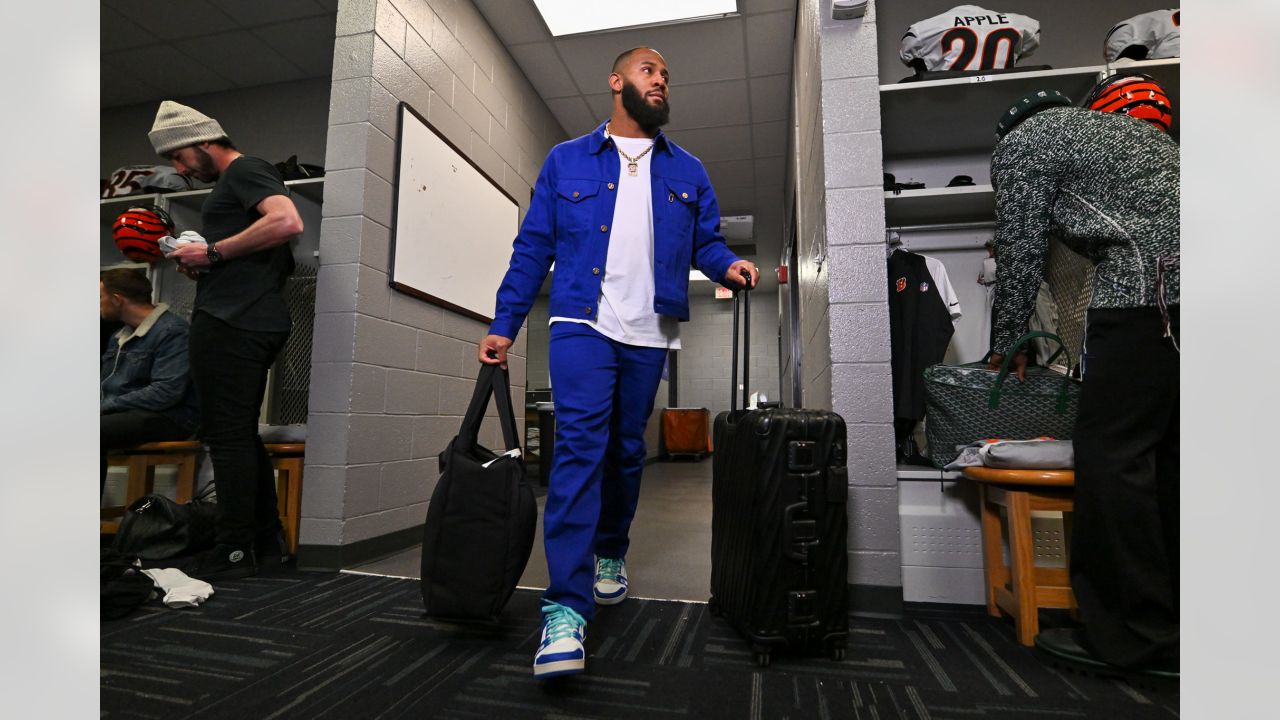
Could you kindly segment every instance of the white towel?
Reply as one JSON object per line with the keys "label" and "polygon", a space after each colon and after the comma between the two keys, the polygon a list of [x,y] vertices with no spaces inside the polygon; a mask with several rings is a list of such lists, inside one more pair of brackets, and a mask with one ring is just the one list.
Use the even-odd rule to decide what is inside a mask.
{"label": "white towel", "polygon": [[213,587],[209,583],[192,578],[176,568],[163,568],[161,569],[148,569],[141,571],[151,578],[165,593],[163,600],[164,604],[170,608],[195,607],[207,600],[214,592]]}

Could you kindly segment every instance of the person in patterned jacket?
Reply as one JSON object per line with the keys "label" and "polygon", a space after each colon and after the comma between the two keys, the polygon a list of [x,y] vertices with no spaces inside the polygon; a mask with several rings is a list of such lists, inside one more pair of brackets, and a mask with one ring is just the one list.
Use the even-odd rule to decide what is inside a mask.
{"label": "person in patterned jacket", "polygon": [[[1051,234],[1095,264],[1081,363],[1082,393],[1073,439],[1077,466],[1070,574],[1083,628],[1042,631],[1036,645],[1055,662],[1087,667],[1102,674],[1177,677],[1179,637],[1179,424],[1179,325],[1180,187],[1179,146],[1167,134],[1169,113],[1126,114],[1144,104],[1116,102],[1112,112],[1072,107],[1070,100],[1053,90],[1028,94],[1001,117],[991,164],[997,218],[994,242],[999,261],[993,312],[992,368],[997,368],[1028,323],[1044,273]],[[1025,357],[1013,362],[1019,378],[1025,377]]]}

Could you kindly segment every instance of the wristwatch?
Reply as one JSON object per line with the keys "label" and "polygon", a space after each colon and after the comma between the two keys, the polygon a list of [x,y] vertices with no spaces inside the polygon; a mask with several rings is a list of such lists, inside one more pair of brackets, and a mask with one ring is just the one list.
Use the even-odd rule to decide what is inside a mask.
{"label": "wristwatch", "polygon": [[212,243],[207,246],[206,254],[211,266],[218,266],[223,260],[221,253],[216,248],[216,243]]}

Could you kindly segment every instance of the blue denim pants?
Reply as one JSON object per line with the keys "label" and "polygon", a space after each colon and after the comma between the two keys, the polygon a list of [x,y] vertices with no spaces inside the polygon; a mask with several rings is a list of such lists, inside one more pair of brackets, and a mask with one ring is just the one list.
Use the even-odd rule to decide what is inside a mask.
{"label": "blue denim pants", "polygon": [[594,556],[624,558],[629,546],[629,528],[635,512],[646,453],[644,434],[653,407],[667,351],[619,343],[582,324],[559,322],[551,326],[549,349],[550,372],[556,416],[555,446],[544,515],[544,539],[550,582],[543,598],[571,607],[589,621],[594,616]]}

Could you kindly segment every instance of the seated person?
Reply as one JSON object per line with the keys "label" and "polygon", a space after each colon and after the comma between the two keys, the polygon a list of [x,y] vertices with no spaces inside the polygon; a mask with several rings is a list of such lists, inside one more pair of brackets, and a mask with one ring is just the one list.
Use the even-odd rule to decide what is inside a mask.
{"label": "seated person", "polygon": [[102,272],[100,278],[100,313],[102,321],[118,321],[124,325],[110,340],[101,358],[100,392],[101,468],[100,494],[105,486],[108,451],[137,445],[146,442],[190,439],[198,427],[198,405],[188,363],[189,323],[168,310],[165,304],[151,305],[152,286],[144,272],[136,269],[113,269]]}

